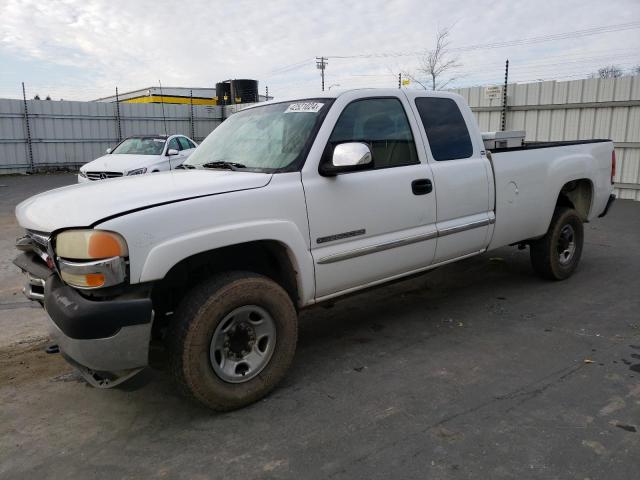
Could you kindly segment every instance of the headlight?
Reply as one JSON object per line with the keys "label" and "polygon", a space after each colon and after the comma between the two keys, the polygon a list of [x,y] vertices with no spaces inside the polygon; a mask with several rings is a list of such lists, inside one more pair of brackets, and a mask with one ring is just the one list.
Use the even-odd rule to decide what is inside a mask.
{"label": "headlight", "polygon": [[86,178],[86,173],[81,170],[79,170],[79,175],[84,178]]}
{"label": "headlight", "polygon": [[141,169],[137,169],[127,172],[127,175],[137,175],[146,173],[147,169],[148,168],[139,168]]}
{"label": "headlight", "polygon": [[68,230],[57,235],[56,240],[56,252],[57,256],[67,259],[84,260],[94,260],[118,256],[125,257],[129,254],[126,243],[123,237],[113,232],[94,230]]}
{"label": "headlight", "polygon": [[62,280],[73,287],[88,289],[105,287],[115,285],[123,282],[126,276],[126,258],[128,254],[127,244],[123,237],[113,232],[94,230],[68,230],[57,235],[55,251]]}

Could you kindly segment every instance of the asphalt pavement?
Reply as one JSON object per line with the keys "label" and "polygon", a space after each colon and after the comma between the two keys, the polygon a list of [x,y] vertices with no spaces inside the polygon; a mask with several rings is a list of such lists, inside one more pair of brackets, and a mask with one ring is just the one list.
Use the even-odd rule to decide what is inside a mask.
{"label": "asphalt pavement", "polygon": [[505,248],[440,268],[423,276],[366,292],[301,314],[299,345],[293,367],[283,383],[268,398],[241,410],[224,414],[214,413],[180,396],[165,372],[148,370],[119,388],[101,391],[88,386],[58,355],[46,355],[46,315],[21,298],[22,275],[9,263],[15,254],[13,242],[20,232],[12,213],[16,203],[29,195],[76,181],[72,175],[0,176],[0,478],[215,478],[456,479],[460,478],[637,479],[640,466],[640,202],[618,201],[606,217],[587,225],[582,262],[573,277],[563,282],[547,282],[534,276],[527,251]]}

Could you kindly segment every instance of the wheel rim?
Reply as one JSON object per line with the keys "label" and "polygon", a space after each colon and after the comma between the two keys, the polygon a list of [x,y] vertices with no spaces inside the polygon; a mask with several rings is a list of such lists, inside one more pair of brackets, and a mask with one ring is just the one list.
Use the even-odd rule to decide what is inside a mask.
{"label": "wheel rim", "polygon": [[563,226],[560,232],[557,249],[559,262],[562,265],[566,265],[570,263],[574,256],[576,247],[575,238],[575,231],[571,225],[568,224]]}
{"label": "wheel rim", "polygon": [[255,377],[266,367],[275,349],[276,337],[276,328],[272,316],[264,309],[255,305],[247,305],[235,309],[224,317],[217,327],[213,335],[210,346],[210,361],[214,371],[222,380],[232,383],[240,383],[245,382]]}

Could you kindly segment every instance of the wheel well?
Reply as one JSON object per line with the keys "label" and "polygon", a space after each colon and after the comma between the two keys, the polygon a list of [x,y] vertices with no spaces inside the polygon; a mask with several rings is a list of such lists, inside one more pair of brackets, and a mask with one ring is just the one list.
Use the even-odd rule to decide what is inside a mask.
{"label": "wheel well", "polygon": [[588,217],[592,202],[593,188],[591,181],[587,179],[580,179],[568,182],[562,187],[557,201],[556,206],[567,206],[575,209],[584,222]]}
{"label": "wheel well", "polygon": [[289,255],[287,247],[279,242],[271,240],[263,240],[234,245],[196,254],[183,260],[174,266],[161,281],[156,283],[152,292],[152,298],[155,314],[161,316],[175,309],[185,292],[205,278],[219,272],[234,270],[241,270],[255,272],[269,277],[285,289],[293,301],[294,305],[298,305],[299,296],[298,292],[297,275],[293,262]]}

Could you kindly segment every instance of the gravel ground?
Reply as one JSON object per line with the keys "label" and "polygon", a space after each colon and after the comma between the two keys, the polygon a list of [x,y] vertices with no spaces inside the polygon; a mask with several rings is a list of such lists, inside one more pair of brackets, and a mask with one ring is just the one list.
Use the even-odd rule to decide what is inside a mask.
{"label": "gravel ground", "polygon": [[15,254],[13,242],[20,232],[13,217],[14,204],[32,194],[75,181],[70,175],[0,177],[0,416],[0,478],[388,478],[419,479],[488,478],[637,479],[640,462],[640,204],[619,200],[607,217],[587,225],[582,264],[571,279],[558,283],[542,281],[533,275],[526,251],[507,248],[444,267],[420,277],[353,296],[330,306],[307,310],[301,317],[299,347],[292,370],[281,386],[263,401],[239,411],[218,415],[180,397],[165,373],[149,370],[116,389],[101,391],[88,387],[58,355],[46,355],[46,315],[20,298],[21,276],[9,262]]}

